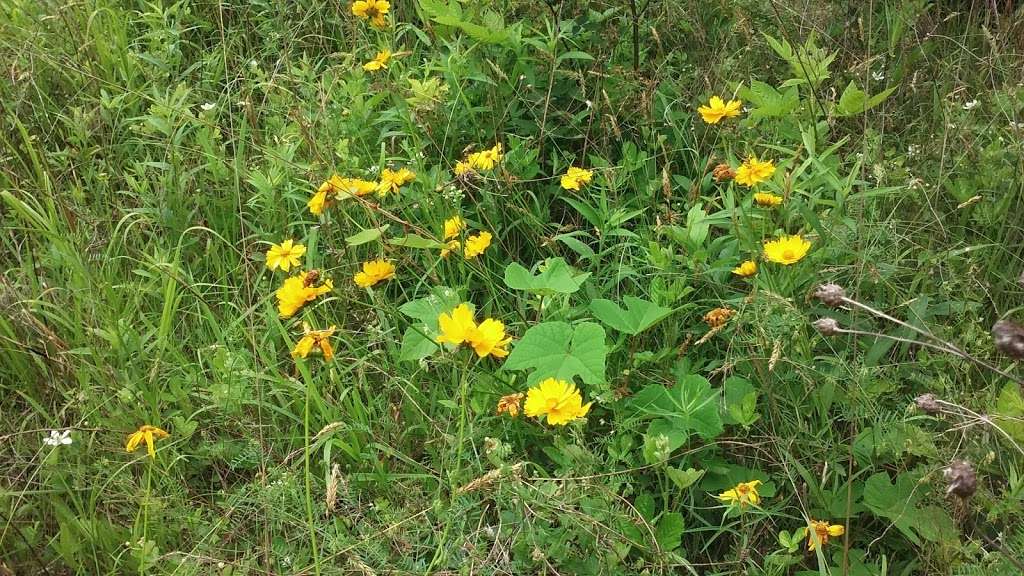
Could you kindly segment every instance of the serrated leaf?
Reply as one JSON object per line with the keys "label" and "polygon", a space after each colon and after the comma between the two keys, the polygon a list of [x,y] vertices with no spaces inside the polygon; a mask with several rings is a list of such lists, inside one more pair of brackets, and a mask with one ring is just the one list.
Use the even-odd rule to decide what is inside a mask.
{"label": "serrated leaf", "polygon": [[621,308],[618,304],[606,299],[597,299],[591,302],[590,309],[597,318],[608,326],[618,331],[633,335],[638,334],[648,329],[672,313],[672,309],[659,306],[651,302],[631,296],[626,296],[623,300],[626,305],[626,309]]}
{"label": "serrated leaf", "polygon": [[346,243],[350,246],[358,246],[378,239],[386,232],[389,226],[385,225],[380,227],[367,229],[350,236],[345,239]]}
{"label": "serrated leaf", "polygon": [[765,118],[778,117],[788,114],[797,108],[800,104],[799,93],[797,86],[788,86],[781,92],[770,85],[759,81],[752,81],[750,87],[742,87],[739,92],[740,96],[752,106],[749,117],[755,120]]}
{"label": "serrated leaf", "polygon": [[404,333],[399,352],[399,361],[411,361],[416,362],[431,355],[439,349],[439,345],[428,335],[429,329],[425,324],[418,324],[413,326],[408,327]]}
{"label": "serrated leaf", "polygon": [[561,258],[551,258],[539,266],[540,272],[535,275],[518,263],[512,262],[505,268],[504,281],[509,288],[545,295],[557,293],[569,294],[577,291],[590,275],[589,273],[577,273]]}
{"label": "serrated leaf", "polygon": [[605,362],[607,353],[604,329],[596,323],[584,322],[572,326],[564,322],[546,322],[531,327],[516,344],[503,366],[502,370],[518,370],[535,369],[528,376],[527,383],[530,387],[543,379],[551,377],[566,380],[579,376],[585,384],[600,385],[605,384]]}

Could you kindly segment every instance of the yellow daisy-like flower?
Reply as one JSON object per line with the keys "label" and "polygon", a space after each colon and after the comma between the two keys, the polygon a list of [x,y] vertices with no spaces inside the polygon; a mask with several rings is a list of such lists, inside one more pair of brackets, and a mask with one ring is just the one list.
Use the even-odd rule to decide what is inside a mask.
{"label": "yellow daisy-like flower", "polygon": [[516,393],[508,395],[502,396],[497,403],[496,414],[499,415],[506,413],[511,417],[516,417],[520,413],[522,401],[525,396],[523,393]]}
{"label": "yellow daisy-like flower", "polygon": [[416,174],[408,169],[404,167],[396,171],[389,169],[382,170],[380,179],[376,189],[379,196],[383,197],[390,193],[397,193],[402,185],[415,180]]}
{"label": "yellow daisy-like flower", "polygon": [[322,352],[324,360],[330,362],[334,356],[333,348],[329,340],[337,328],[333,325],[324,330],[311,330],[307,323],[303,323],[303,327],[304,335],[297,343],[291,353],[292,358],[306,358],[314,349],[318,349]]}
{"label": "yellow daisy-like flower", "polygon": [[356,16],[369,21],[371,25],[377,28],[383,28],[386,24],[385,17],[390,8],[390,3],[385,0],[356,0],[351,7],[352,13]]}
{"label": "yellow daisy-like flower", "polygon": [[783,201],[783,197],[769,193],[762,193],[761,192],[753,194],[753,201],[758,206],[768,208],[775,207],[781,205]]}
{"label": "yellow daisy-like flower", "polygon": [[809,524],[808,537],[808,550],[813,551],[817,548],[819,543],[822,547],[827,543],[830,537],[835,537],[842,536],[845,532],[845,527],[842,525],[833,525],[826,521],[819,521],[811,520]]}
{"label": "yellow daisy-like flower", "polygon": [[565,174],[561,177],[560,184],[563,189],[579,191],[583,185],[589,184],[592,179],[593,175],[592,171],[572,166],[570,166]]}
{"label": "yellow daisy-like flower", "polygon": [[462,247],[461,243],[457,240],[449,240],[442,249],[440,254],[442,258],[447,258],[450,253],[459,251]]}
{"label": "yellow daisy-like flower", "polygon": [[306,247],[301,244],[294,244],[292,239],[284,240],[280,245],[275,244],[267,251],[266,258],[266,264],[269,269],[274,270],[278,268],[286,272],[292,267],[300,267],[300,258],[306,253]]}
{"label": "yellow daisy-like flower", "polygon": [[385,260],[374,260],[362,263],[362,271],[355,274],[353,280],[359,287],[368,288],[382,281],[391,279],[395,277],[395,267],[392,263]]}
{"label": "yellow daisy-like flower", "polygon": [[525,415],[529,417],[547,417],[548,425],[565,425],[572,421],[585,417],[593,403],[582,404],[582,396],[574,384],[566,381],[553,378],[549,378],[528,390],[524,410]]}
{"label": "yellow daisy-like flower", "polygon": [[334,200],[344,181],[339,175],[334,174],[326,181],[321,184],[317,191],[307,204],[312,214],[319,216],[327,208],[333,204]]}
{"label": "yellow daisy-like flower", "polygon": [[278,301],[279,314],[281,318],[289,318],[301,309],[306,303],[314,300],[319,296],[331,291],[334,283],[329,279],[320,285],[316,286],[320,276],[318,271],[313,270],[306,273],[297,274],[286,279],[283,284],[275,293]]}
{"label": "yellow daisy-like flower", "polygon": [[757,273],[757,263],[753,260],[746,260],[737,267],[732,270],[732,273],[741,277],[751,277]]}
{"label": "yellow daisy-like flower", "polygon": [[367,71],[376,71],[387,68],[388,63],[391,58],[392,54],[390,50],[385,49],[377,53],[374,59],[363,64],[362,68]]}
{"label": "yellow daisy-like flower", "polygon": [[155,441],[161,439],[169,437],[169,433],[160,428],[149,425],[143,425],[135,432],[129,436],[126,445],[126,452],[130,453],[135,451],[144,440],[149,456],[155,459]]}
{"label": "yellow daisy-like flower", "polygon": [[468,341],[478,356],[483,358],[489,355],[498,358],[503,358],[508,355],[507,346],[512,341],[512,337],[506,337],[504,324],[500,321],[489,318],[479,324],[469,335]]}
{"label": "yellow daisy-like flower", "polygon": [[463,255],[466,260],[482,255],[486,249],[490,246],[492,238],[491,233],[484,231],[467,238],[464,246]]}
{"label": "yellow daisy-like flower", "polygon": [[447,240],[458,237],[462,231],[467,228],[467,224],[459,216],[455,216],[446,220],[443,225],[444,231],[443,239]]}
{"label": "yellow daisy-like flower", "polygon": [[764,256],[767,260],[784,265],[790,265],[798,262],[805,257],[811,247],[811,243],[798,235],[784,236],[779,238],[765,243],[763,248],[764,252]]}
{"label": "yellow daisy-like flower", "polygon": [[731,489],[721,493],[716,497],[721,501],[727,504],[738,504],[741,508],[749,504],[756,507],[760,502],[760,497],[757,488],[762,482],[759,479],[747,482],[741,482]]}
{"label": "yellow daisy-like flower", "polygon": [[727,103],[721,98],[717,96],[711,96],[708,106],[699,106],[698,111],[704,121],[709,124],[716,124],[724,118],[732,118],[740,115],[740,110],[742,106],[742,101],[738,100],[731,100]]}
{"label": "yellow daisy-like flower", "polygon": [[490,170],[494,168],[496,164],[502,160],[503,156],[501,143],[497,143],[495,146],[489,149],[470,154],[467,158],[468,165],[477,170]]}
{"label": "yellow daisy-like flower", "polygon": [[436,338],[436,342],[441,343],[448,343],[456,346],[468,341],[475,331],[477,327],[473,318],[473,313],[470,309],[468,303],[462,303],[449,313],[441,313],[438,318],[439,331],[442,333]]}
{"label": "yellow daisy-like flower", "polygon": [[750,187],[767,180],[773,175],[776,169],[772,161],[760,161],[756,157],[752,156],[745,160],[741,166],[737,168],[734,180],[739,184]]}
{"label": "yellow daisy-like flower", "polygon": [[373,193],[377,188],[377,182],[354,178],[343,178],[339,184],[337,192],[339,196],[347,195],[348,196],[364,196]]}
{"label": "yellow daisy-like flower", "polygon": [[458,161],[455,165],[453,169],[454,174],[460,177],[466,174],[474,171],[472,165],[467,161]]}

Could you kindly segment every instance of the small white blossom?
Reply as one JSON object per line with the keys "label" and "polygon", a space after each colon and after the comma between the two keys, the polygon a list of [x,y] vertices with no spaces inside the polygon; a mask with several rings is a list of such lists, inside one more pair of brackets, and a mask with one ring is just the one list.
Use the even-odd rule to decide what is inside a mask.
{"label": "small white blossom", "polygon": [[872,73],[872,77],[874,80],[879,82],[884,80],[885,78],[885,72],[881,70],[877,71],[873,71]]}
{"label": "small white blossom", "polygon": [[47,445],[52,446],[68,445],[72,444],[72,440],[70,436],[70,430],[59,431],[55,430],[51,430],[48,437],[44,438],[43,442]]}
{"label": "small white blossom", "polygon": [[973,99],[973,100],[966,102],[962,106],[964,110],[971,110],[975,108],[980,105],[980,103],[977,99]]}
{"label": "small white blossom", "polygon": [[204,111],[208,111],[213,110],[216,106],[216,104],[209,102],[207,102],[203,104],[199,107]]}

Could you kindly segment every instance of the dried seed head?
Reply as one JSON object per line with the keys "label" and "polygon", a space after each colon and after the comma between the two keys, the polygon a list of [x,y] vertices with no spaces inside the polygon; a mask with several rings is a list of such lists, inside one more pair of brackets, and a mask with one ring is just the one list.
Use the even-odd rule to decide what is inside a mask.
{"label": "dried seed head", "polygon": [[918,409],[928,414],[937,414],[941,409],[936,396],[931,393],[926,393],[915,397],[914,402]]}
{"label": "dried seed head", "polygon": [[1024,327],[1018,324],[1008,320],[1000,320],[993,325],[991,332],[997,350],[1006,355],[1018,360],[1024,359]]}
{"label": "dried seed head", "polygon": [[825,337],[837,335],[841,332],[840,326],[836,320],[831,318],[820,318],[813,323],[814,328]]}
{"label": "dried seed head", "polygon": [[736,173],[728,164],[722,163],[717,165],[716,165],[712,171],[712,175],[716,182],[720,182],[724,180],[730,180],[735,178]]}
{"label": "dried seed head", "polygon": [[969,462],[962,460],[954,460],[950,464],[944,471],[944,476],[948,483],[947,495],[953,494],[961,498],[968,498],[976,492],[977,486],[977,477],[975,471]]}
{"label": "dried seed head", "polygon": [[710,328],[720,328],[735,314],[735,310],[723,307],[710,310],[704,315],[703,319]]}
{"label": "dried seed head", "polygon": [[825,304],[832,307],[837,307],[841,305],[845,296],[845,290],[839,285],[832,283],[827,283],[818,287],[814,294],[815,297]]}

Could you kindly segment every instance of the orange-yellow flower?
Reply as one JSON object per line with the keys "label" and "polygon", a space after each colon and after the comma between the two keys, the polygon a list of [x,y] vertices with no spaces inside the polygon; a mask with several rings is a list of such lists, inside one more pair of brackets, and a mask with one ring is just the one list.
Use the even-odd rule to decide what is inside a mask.
{"label": "orange-yellow flower", "polygon": [[466,229],[467,223],[458,216],[454,216],[446,220],[443,225],[444,231],[443,239],[447,240],[458,237],[462,231]]}
{"label": "orange-yellow flower", "polygon": [[524,410],[525,415],[529,417],[547,417],[548,425],[565,425],[572,421],[585,417],[593,403],[582,404],[582,396],[574,384],[566,381],[553,378],[548,378],[528,390]]}
{"label": "orange-yellow flower", "polygon": [[751,277],[757,273],[757,263],[753,260],[746,260],[737,267],[732,270],[732,273],[741,277]]}
{"label": "orange-yellow flower", "polygon": [[473,172],[473,168],[471,164],[467,161],[458,161],[455,165],[453,171],[456,176],[464,176],[465,174]]}
{"label": "orange-yellow flower", "polygon": [[738,483],[735,487],[720,494],[716,497],[721,501],[728,504],[738,503],[741,508],[749,504],[756,506],[760,503],[760,497],[757,488],[762,482],[759,480]]}
{"label": "orange-yellow flower", "polygon": [[415,180],[416,174],[404,167],[396,171],[389,169],[382,170],[380,179],[376,189],[379,196],[383,197],[390,193],[397,193],[402,185]]}
{"label": "orange-yellow flower", "polygon": [[783,201],[783,197],[769,193],[762,193],[760,192],[753,195],[753,201],[757,206],[769,208],[781,205]]}
{"label": "orange-yellow flower", "polygon": [[468,164],[474,169],[479,170],[492,170],[496,164],[501,161],[503,157],[502,152],[502,144],[498,142],[495,146],[489,149],[474,153],[468,155],[467,160]]}
{"label": "orange-yellow flower", "polygon": [[315,349],[319,349],[322,353],[325,361],[330,361],[334,358],[333,348],[330,342],[330,337],[334,334],[336,327],[332,325],[328,329],[322,330],[311,330],[307,323],[303,323],[303,327],[304,335],[297,343],[291,353],[292,358],[300,357],[305,358]]}
{"label": "orange-yellow flower", "polygon": [[149,425],[143,425],[135,432],[130,435],[126,444],[126,451],[130,453],[135,451],[144,440],[149,456],[155,459],[155,440],[167,438],[169,433],[157,427]]}
{"label": "orange-yellow flower", "polygon": [[372,72],[387,68],[388,63],[392,56],[390,50],[385,49],[377,53],[374,59],[362,65],[364,70]]}
{"label": "orange-yellow flower", "polygon": [[520,393],[513,393],[515,394],[506,395],[501,397],[497,404],[496,410],[496,414],[499,415],[506,413],[511,417],[516,417],[519,413],[521,409],[521,403],[526,394]]}
{"label": "orange-yellow flower", "polygon": [[492,235],[488,232],[484,231],[472,236],[468,237],[465,242],[463,253],[465,259],[470,259],[482,254],[491,245]]}
{"label": "orange-yellow flower", "polygon": [[706,313],[703,318],[710,328],[718,328],[722,326],[735,314],[734,310],[727,308],[715,308]]}
{"label": "orange-yellow flower", "polygon": [[293,244],[293,239],[287,239],[279,245],[275,244],[267,251],[266,258],[266,264],[269,269],[274,270],[278,268],[286,272],[292,267],[300,267],[300,258],[306,253],[306,247],[301,244]]}
{"label": "orange-yellow flower", "polygon": [[337,199],[353,196],[364,196],[375,191],[378,183],[355,178],[343,178],[336,174],[321,185],[307,204],[312,214],[319,215],[327,208],[334,204]]}
{"label": "orange-yellow flower", "polygon": [[745,160],[742,164],[736,171],[735,182],[743,186],[751,187],[761,182],[768,180],[774,173],[776,169],[772,161],[760,161],[756,157],[752,156]]}
{"label": "orange-yellow flower", "polygon": [[565,174],[561,177],[560,184],[563,189],[579,191],[583,185],[589,184],[592,179],[593,175],[592,171],[572,166],[570,166]]}
{"label": "orange-yellow flower", "polygon": [[454,345],[458,345],[469,340],[476,328],[472,312],[467,303],[462,303],[449,313],[441,313],[438,318],[439,331],[442,333],[435,339],[439,343],[448,343]]}
{"label": "orange-yellow flower", "polygon": [[708,106],[699,106],[698,111],[704,121],[709,124],[716,124],[724,118],[730,118],[739,116],[742,105],[742,101],[738,100],[731,100],[727,103],[721,98],[717,96],[711,96]]}
{"label": "orange-yellow flower", "polygon": [[279,314],[281,318],[289,318],[301,309],[306,303],[314,300],[319,296],[333,290],[333,282],[329,279],[320,285],[316,286],[320,275],[316,269],[306,273],[301,273],[286,279],[283,284],[275,293],[278,301]]}
{"label": "orange-yellow flower", "polygon": [[798,235],[791,236],[783,236],[777,239],[765,243],[763,249],[765,258],[770,261],[784,265],[790,265],[799,261],[805,257],[811,247],[811,243]]}
{"label": "orange-yellow flower", "polygon": [[827,521],[820,521],[810,520],[808,534],[808,550],[813,551],[818,547],[819,543],[822,546],[826,545],[830,537],[835,537],[842,536],[845,532],[845,527],[842,525],[832,525]]}
{"label": "orange-yellow flower", "polygon": [[390,3],[385,0],[356,0],[351,7],[352,13],[356,16],[369,21],[371,25],[377,28],[382,28],[386,25],[385,16],[389,11],[390,7]]}
{"label": "orange-yellow flower", "polygon": [[368,288],[382,281],[388,280],[395,277],[395,267],[392,263],[385,260],[374,260],[362,263],[362,271],[355,274],[353,279],[356,284],[363,288]]}
{"label": "orange-yellow flower", "polygon": [[498,358],[503,358],[508,355],[507,346],[513,339],[506,336],[504,324],[500,321],[489,318],[483,321],[474,330],[470,332],[468,342],[472,346],[478,357],[483,358],[489,355]]}

